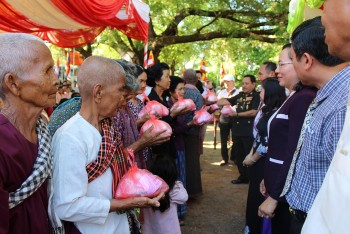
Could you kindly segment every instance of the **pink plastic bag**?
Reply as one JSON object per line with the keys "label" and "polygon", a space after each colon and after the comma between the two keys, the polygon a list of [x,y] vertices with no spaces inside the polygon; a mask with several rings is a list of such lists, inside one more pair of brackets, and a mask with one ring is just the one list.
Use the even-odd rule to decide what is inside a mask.
{"label": "pink plastic bag", "polygon": [[208,91],[203,97],[206,101],[211,102],[217,102],[218,100],[218,99],[215,93]]}
{"label": "pink plastic bag", "polygon": [[172,111],[173,109],[177,109],[181,110],[186,108],[189,107],[191,108],[191,112],[192,111],[196,110],[196,108],[195,104],[192,99],[184,99],[180,96],[178,96],[178,101],[174,103],[174,104],[170,110]]}
{"label": "pink plastic bag", "polygon": [[161,120],[158,120],[154,115],[150,115],[150,119],[145,122],[142,126],[140,130],[140,135],[141,135],[148,129],[152,126],[153,126],[152,133],[158,133],[163,131],[166,130],[163,134],[165,136],[169,136],[169,138],[172,134],[172,130],[171,126],[167,123]]}
{"label": "pink plastic bag", "polygon": [[221,111],[221,114],[225,116],[229,116],[234,114],[235,110],[235,108],[228,104],[224,106]]}
{"label": "pink plastic bag", "polygon": [[148,102],[147,103],[139,113],[138,116],[140,119],[146,114],[150,114],[162,117],[165,116],[169,115],[169,111],[167,107],[166,107],[160,103],[154,100],[151,101],[147,96],[143,94],[143,95]]}
{"label": "pink plastic bag", "polygon": [[220,107],[216,104],[211,104],[213,105],[210,105],[209,109],[212,111],[218,110],[219,108]]}
{"label": "pink plastic bag", "polygon": [[[141,169],[137,168],[135,162],[132,167],[128,171],[122,178],[120,181],[115,194],[115,198],[143,197],[149,197],[151,198],[156,196],[163,191],[164,193],[168,191],[169,187],[164,180],[148,171],[149,170]],[[128,150],[131,157],[134,159],[134,155],[132,150]]]}
{"label": "pink plastic bag", "polygon": [[213,120],[213,116],[206,111],[205,106],[203,106],[203,108],[198,111],[195,111],[195,115],[193,119],[193,120],[196,125],[200,125],[204,124],[209,123]]}

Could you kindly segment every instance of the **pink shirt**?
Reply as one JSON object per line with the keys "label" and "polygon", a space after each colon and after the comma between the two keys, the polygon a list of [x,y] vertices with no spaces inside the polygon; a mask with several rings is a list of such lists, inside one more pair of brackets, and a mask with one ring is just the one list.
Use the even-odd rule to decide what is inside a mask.
{"label": "pink shirt", "polygon": [[171,201],[170,208],[163,212],[158,211],[160,210],[155,210],[152,208],[143,208],[144,218],[144,222],[142,225],[142,234],[165,234],[163,233],[172,234],[177,234],[181,233],[180,225],[177,214],[177,204],[183,204],[188,200],[188,195],[186,190],[183,185],[180,181],[176,181],[176,182],[173,188],[169,193]]}

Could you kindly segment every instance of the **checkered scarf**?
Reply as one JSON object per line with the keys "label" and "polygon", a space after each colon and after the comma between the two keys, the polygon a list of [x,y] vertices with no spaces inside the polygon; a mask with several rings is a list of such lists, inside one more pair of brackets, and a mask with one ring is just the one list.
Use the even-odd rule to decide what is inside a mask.
{"label": "checkered scarf", "polygon": [[[37,120],[36,130],[38,134],[39,147],[38,151],[38,155],[34,164],[32,173],[29,176],[21,185],[17,190],[9,194],[9,209],[13,208],[24,201],[24,200],[30,196],[40,188],[43,183],[48,179],[48,195],[52,198],[52,185],[51,181],[52,169],[51,139],[51,136],[48,129],[46,124],[41,117]],[[62,226],[61,222],[57,216],[49,209],[48,212],[51,224],[58,223]],[[64,233],[63,228],[58,228],[55,233]],[[50,206],[50,198],[49,201],[49,208]]]}
{"label": "checkered scarf", "polygon": [[105,119],[101,121],[101,126],[103,133],[103,135],[99,150],[97,159],[91,163],[86,166],[86,170],[88,174],[88,181],[91,182],[106,171],[111,166],[113,177],[113,197],[116,190],[119,181],[122,177],[128,170],[131,165],[131,162],[129,158],[124,152],[122,143],[120,138],[120,134],[116,131],[116,127],[111,119]]}
{"label": "checkered scarf", "polygon": [[24,201],[27,198],[33,194],[45,181],[52,172],[52,168],[51,145],[50,147],[51,141],[51,137],[48,130],[46,123],[40,118],[37,122],[36,129],[38,136],[39,143],[38,156],[34,164],[32,173],[30,175],[21,185],[17,190],[9,194],[9,209],[13,208]]}

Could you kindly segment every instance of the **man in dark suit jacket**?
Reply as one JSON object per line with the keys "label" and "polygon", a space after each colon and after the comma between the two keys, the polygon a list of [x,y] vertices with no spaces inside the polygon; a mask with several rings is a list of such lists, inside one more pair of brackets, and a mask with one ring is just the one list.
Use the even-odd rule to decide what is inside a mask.
{"label": "man in dark suit jacket", "polygon": [[231,183],[236,184],[249,183],[247,168],[243,166],[243,161],[246,156],[251,150],[254,138],[253,137],[253,124],[255,116],[256,116],[260,101],[259,93],[255,91],[256,78],[252,75],[247,75],[243,77],[242,86],[242,92],[235,96],[231,98],[227,99],[222,99],[218,101],[218,105],[224,105],[226,104],[237,105],[236,111],[232,116],[234,117],[233,124],[233,150],[236,157],[236,161],[237,165],[240,175],[237,179],[232,180]]}

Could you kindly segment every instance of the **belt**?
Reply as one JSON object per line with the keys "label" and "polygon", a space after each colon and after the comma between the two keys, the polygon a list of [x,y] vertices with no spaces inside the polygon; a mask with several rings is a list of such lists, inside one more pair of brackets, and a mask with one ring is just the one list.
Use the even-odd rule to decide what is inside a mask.
{"label": "belt", "polygon": [[295,209],[294,209],[291,207],[289,207],[289,210],[291,215],[297,222],[304,223],[307,216],[307,213],[303,211]]}

